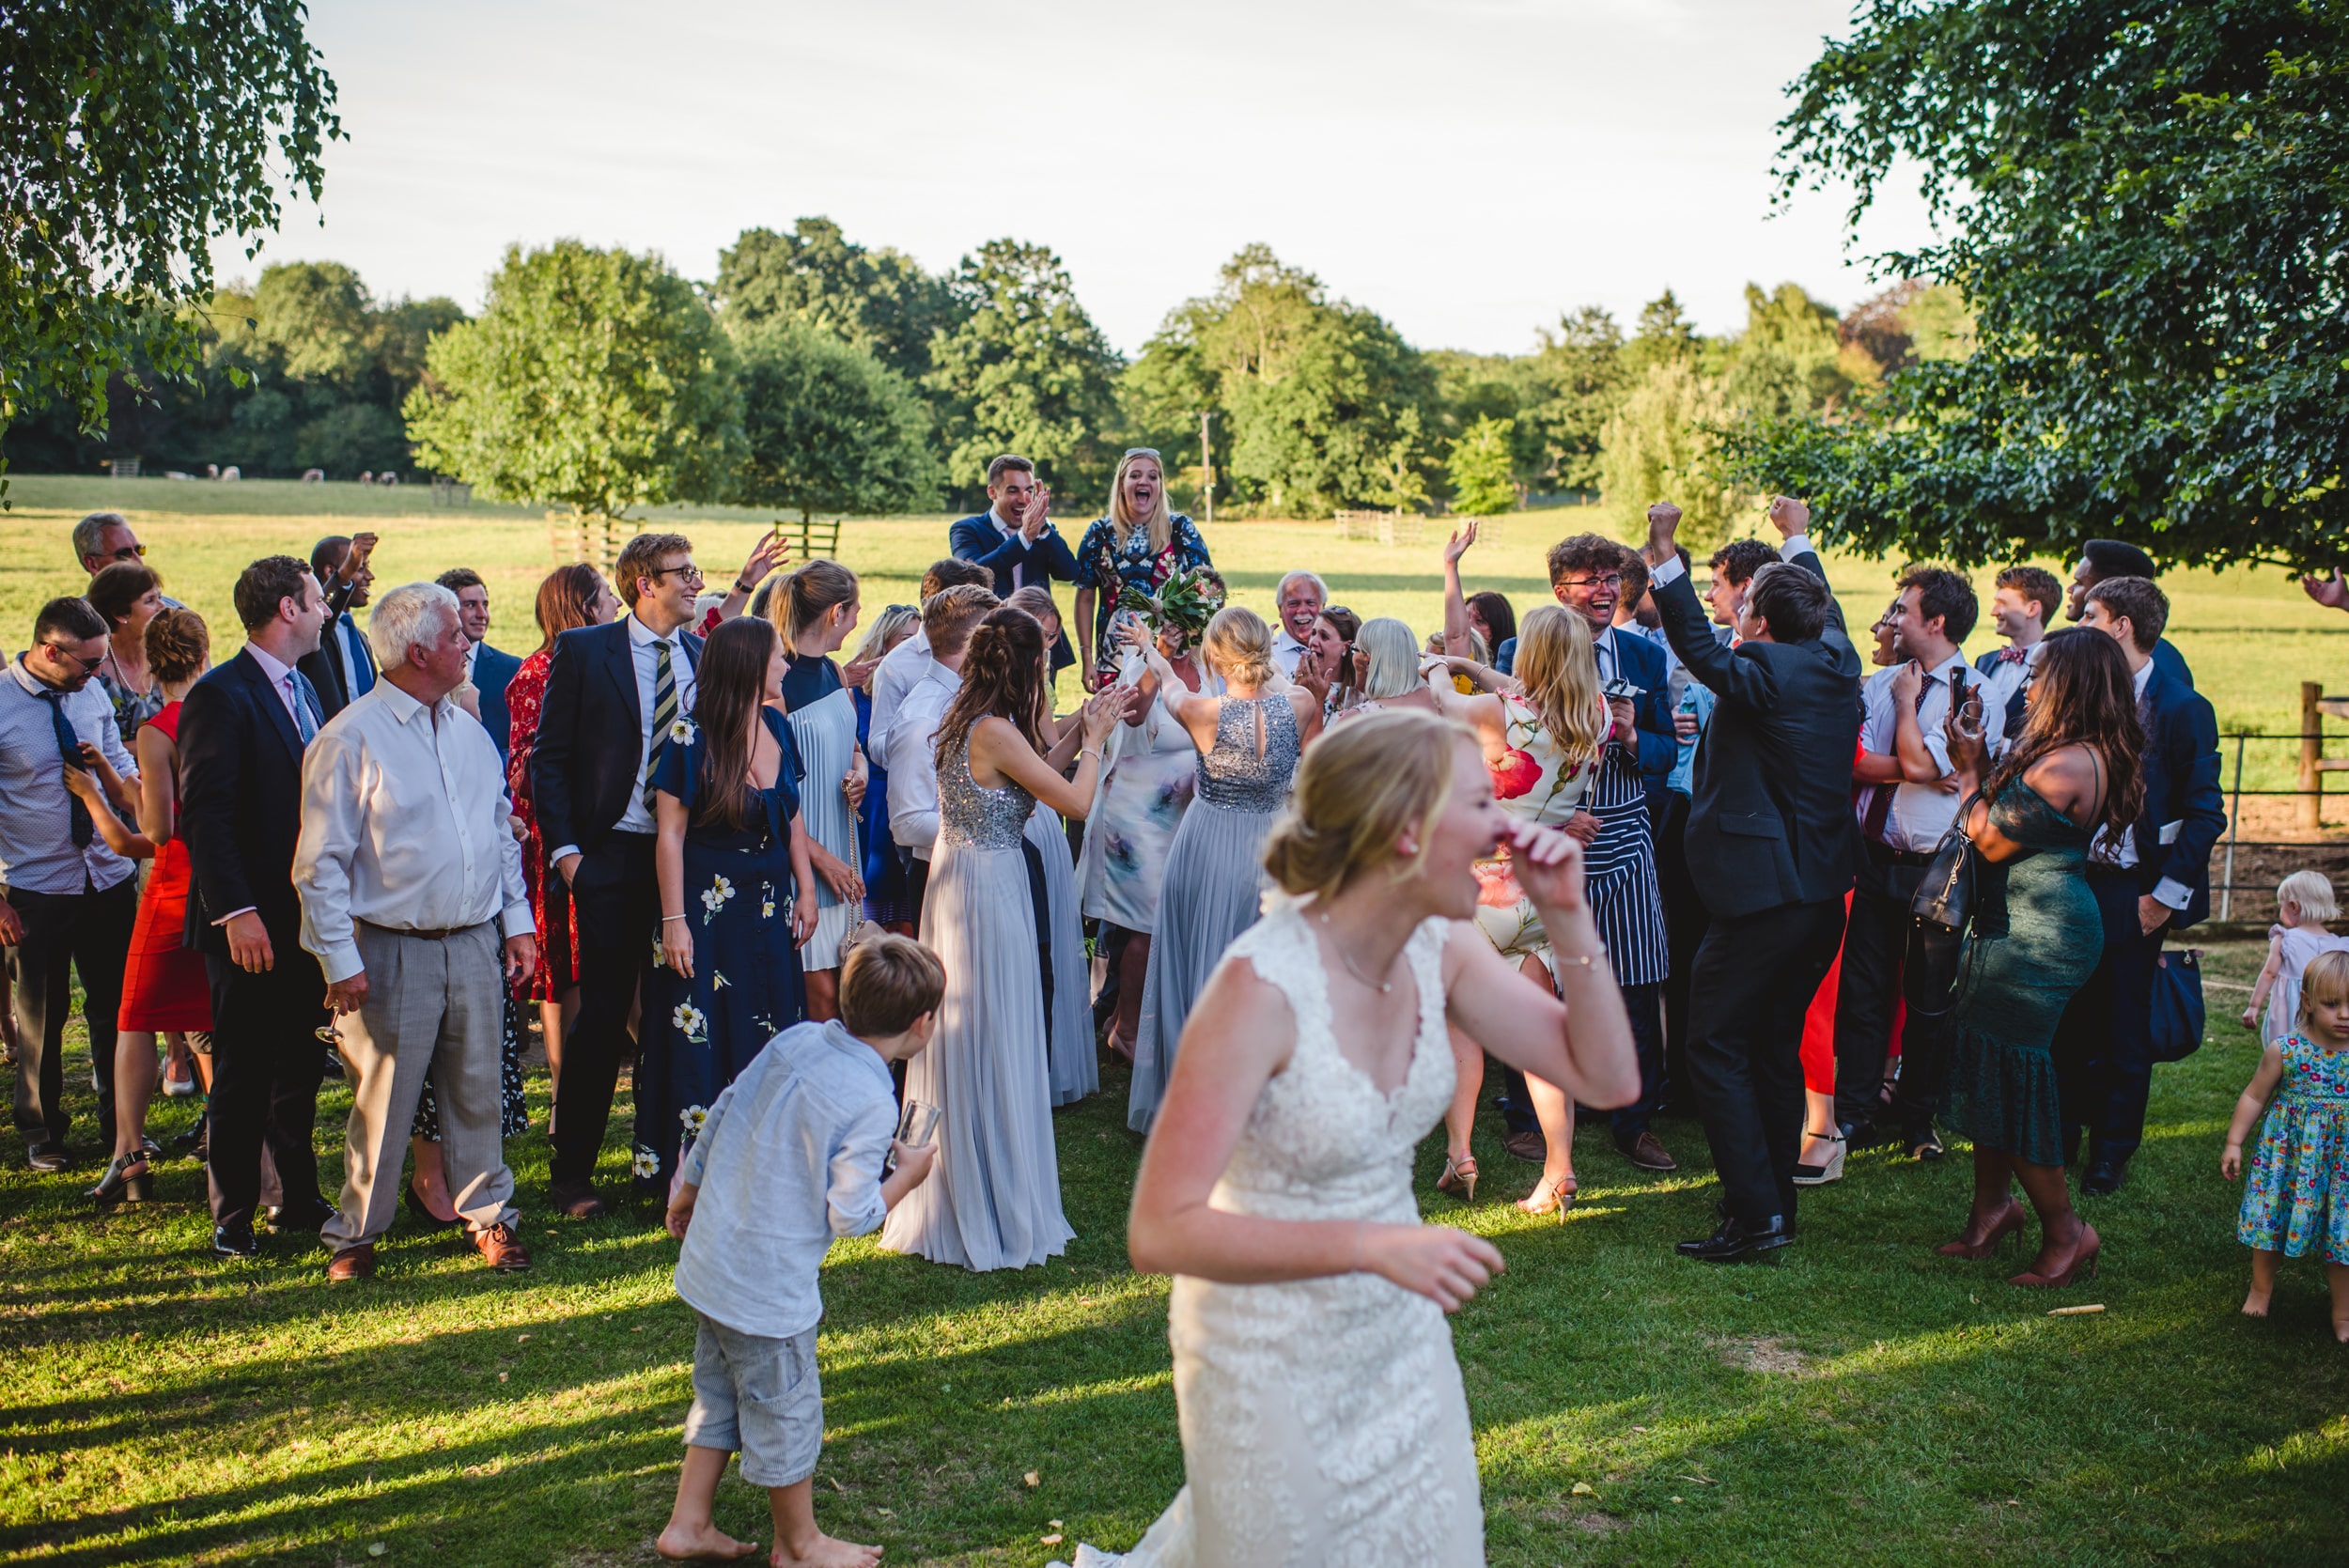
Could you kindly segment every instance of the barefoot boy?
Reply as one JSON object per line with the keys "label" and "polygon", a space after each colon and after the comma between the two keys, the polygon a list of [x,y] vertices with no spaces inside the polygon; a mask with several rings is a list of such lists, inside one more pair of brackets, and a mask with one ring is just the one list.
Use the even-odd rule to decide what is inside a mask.
{"label": "barefoot boy", "polygon": [[[700,1318],[684,1462],[672,1517],[655,1545],[669,1560],[739,1559],[757,1550],[714,1527],[712,1502],[730,1452],[739,1451],[744,1480],[769,1488],[776,1538],[774,1567],[871,1568],[881,1550],[829,1538],[816,1526],[811,1487],[824,1430],[817,1360],[819,1267],[832,1237],[868,1234],[930,1172],[936,1145],[909,1148],[894,1141],[897,1118],[889,1064],[915,1056],[930,1039],[945,977],[938,958],[911,939],[889,934],[861,943],[848,957],[840,982],[840,1020],[800,1024],[779,1034],[717,1099],[685,1164],[666,1221],[683,1242],[675,1287]],[[895,1168],[883,1179],[884,1157],[895,1154]]]}

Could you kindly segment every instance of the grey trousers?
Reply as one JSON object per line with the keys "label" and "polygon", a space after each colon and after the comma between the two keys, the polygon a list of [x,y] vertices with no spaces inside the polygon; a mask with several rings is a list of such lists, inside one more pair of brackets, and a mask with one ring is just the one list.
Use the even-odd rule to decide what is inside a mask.
{"label": "grey trousers", "polygon": [[361,1009],[338,1023],[344,1056],[355,1079],[353,1106],[348,1124],[340,1212],[321,1232],[327,1246],[337,1250],[379,1239],[395,1219],[412,1120],[428,1070],[437,1093],[446,1181],[456,1208],[473,1231],[518,1221],[512,1176],[503,1159],[501,1141],[502,941],[490,922],[439,940],[360,924],[355,935],[369,989]]}

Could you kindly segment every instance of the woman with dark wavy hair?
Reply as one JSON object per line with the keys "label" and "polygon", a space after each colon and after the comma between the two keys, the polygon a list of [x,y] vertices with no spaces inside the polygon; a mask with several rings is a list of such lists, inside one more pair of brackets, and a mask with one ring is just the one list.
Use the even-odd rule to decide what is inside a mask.
{"label": "woman with dark wavy hair", "polygon": [[2100,1239],[2073,1211],[2064,1169],[2058,1073],[2049,1048],[2066,1004],[2097,967],[2103,926],[2084,869],[2099,831],[2126,833],[2141,809],[2143,738],[2130,670],[2115,641],[2098,631],[2075,629],[2049,636],[2025,688],[2026,715],[2021,732],[1985,778],[1979,690],[1946,721],[1950,757],[1965,805],[1960,819],[1979,856],[1974,926],[1960,965],[1946,1122],[1974,1141],[1975,1192],[1962,1235],[1937,1249],[1944,1256],[1982,1258],[2027,1221],[2010,1188],[2018,1182],[2040,1221],[2043,1242],[2031,1268],[2008,1281],[2022,1286],[2066,1286],[2084,1270],[2092,1278]]}
{"label": "woman with dark wavy hair", "polygon": [[[972,632],[963,658],[961,686],[936,730],[940,828],[919,934],[946,968],[947,983],[931,1045],[907,1064],[905,1096],[940,1111],[934,1174],[891,1211],[880,1239],[884,1248],[976,1270],[1031,1266],[1063,1251],[1073,1234],[1062,1209],[1051,1115],[1048,1020],[1025,832],[1038,800],[1066,816],[1084,818],[1094,799],[1101,744],[1123,709],[1124,694],[1112,691],[1093,698],[1055,743],[1042,627],[1028,612],[1008,605],[990,612]],[[1073,781],[1062,774],[1073,752],[1078,767]]]}

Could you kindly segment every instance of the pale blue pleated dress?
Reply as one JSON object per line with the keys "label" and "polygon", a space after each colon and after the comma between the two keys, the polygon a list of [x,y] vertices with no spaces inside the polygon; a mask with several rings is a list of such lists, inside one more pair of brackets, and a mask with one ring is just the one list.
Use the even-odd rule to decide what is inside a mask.
{"label": "pale blue pleated dress", "polygon": [[[862,864],[857,820],[842,786],[852,767],[857,747],[857,720],[854,699],[830,658],[789,655],[783,689],[789,725],[804,771],[801,788],[803,823],[809,838],[853,868]],[[816,927],[800,954],[802,970],[834,970],[843,961],[843,945],[861,914],[861,904],[842,900],[819,876],[816,880],[817,913]]]}
{"label": "pale blue pleated dress", "polygon": [[1099,1081],[1090,1003],[1090,960],[1084,942],[1079,888],[1064,819],[1049,806],[1038,803],[1029,820],[1024,835],[1037,849],[1042,865],[1049,908],[1050,961],[1053,978],[1051,1014],[1049,1023],[1049,1070],[1053,1106],[1070,1105],[1098,1091]]}
{"label": "pale blue pleated dress", "polygon": [[938,1160],[930,1176],[892,1211],[881,1234],[882,1248],[979,1270],[1029,1266],[1064,1252],[1074,1234],[1063,1215],[1052,1124],[1048,1028],[1039,976],[1035,919],[1022,837],[1037,802],[1017,784],[984,789],[971,777],[965,745],[941,746],[938,761],[941,823],[921,924],[921,939],[944,964],[946,985],[932,1042],[908,1063],[905,1095],[939,1109]]}
{"label": "pale blue pleated dress", "polygon": [[[1267,885],[1261,856],[1273,820],[1289,797],[1300,747],[1294,709],[1285,696],[1248,699],[1221,697],[1215,745],[1198,758],[1195,794],[1170,846],[1148,963],[1128,1104],[1128,1127],[1148,1132],[1168,1080],[1187,1017],[1229,943],[1256,922]],[[1258,752],[1260,714],[1263,750]]]}

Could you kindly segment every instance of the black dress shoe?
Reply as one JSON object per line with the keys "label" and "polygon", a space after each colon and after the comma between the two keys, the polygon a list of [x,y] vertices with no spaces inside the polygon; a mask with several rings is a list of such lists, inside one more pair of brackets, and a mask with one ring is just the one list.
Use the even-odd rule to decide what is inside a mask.
{"label": "black dress shoe", "polygon": [[332,1205],[321,1201],[306,1206],[283,1205],[269,1211],[269,1219],[273,1229],[282,1232],[319,1232],[329,1219],[336,1217],[338,1211]]}
{"label": "black dress shoe", "polygon": [[1679,1241],[1675,1250],[1682,1255],[1704,1261],[1724,1262],[1737,1261],[1789,1246],[1795,1238],[1791,1228],[1782,1216],[1774,1216],[1759,1225],[1726,1217],[1710,1239]]}
{"label": "black dress shoe", "polygon": [[2081,1182],[2081,1193],[2090,1196],[2108,1196],[2116,1193],[2123,1184],[2125,1177],[2125,1163],[2108,1160],[2098,1160],[2092,1164]]}
{"label": "black dress shoe", "polygon": [[42,1173],[59,1173],[70,1168],[70,1157],[61,1145],[45,1143],[30,1147],[27,1152],[27,1164],[32,1171]]}
{"label": "black dress shoe", "polygon": [[1934,1129],[1929,1126],[1920,1131],[1907,1135],[1905,1140],[1908,1157],[1921,1162],[1937,1162],[1945,1157],[1946,1150]]}
{"label": "black dress shoe", "polygon": [[249,1223],[233,1226],[215,1226],[211,1246],[214,1254],[223,1257],[253,1259],[259,1255],[259,1242]]}

